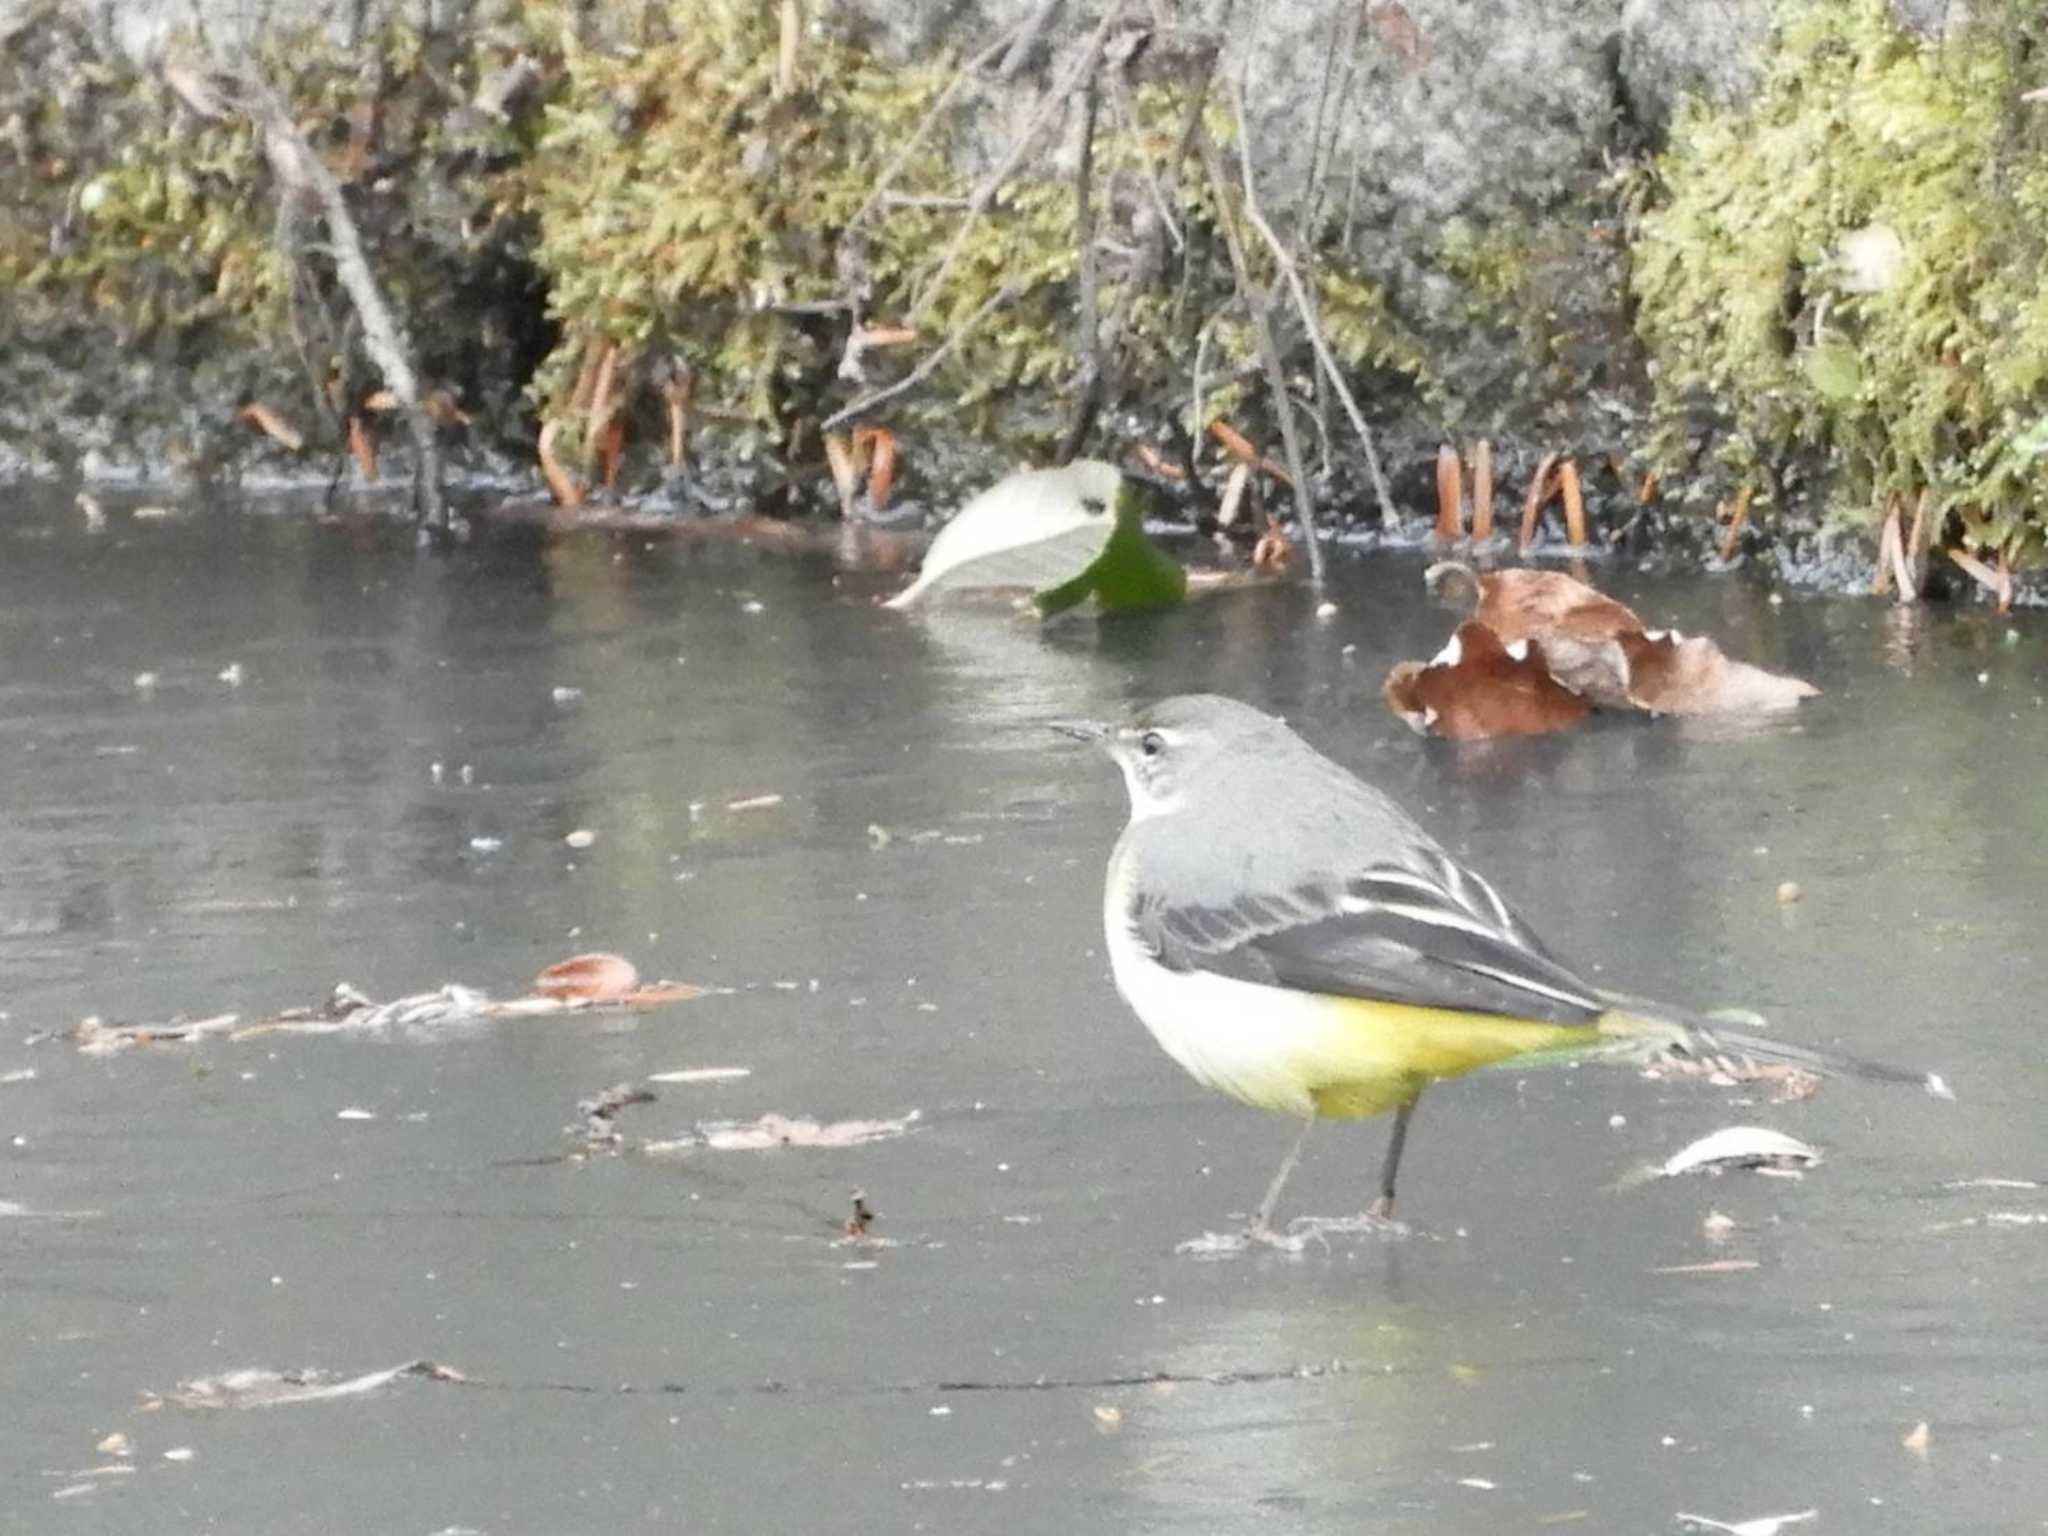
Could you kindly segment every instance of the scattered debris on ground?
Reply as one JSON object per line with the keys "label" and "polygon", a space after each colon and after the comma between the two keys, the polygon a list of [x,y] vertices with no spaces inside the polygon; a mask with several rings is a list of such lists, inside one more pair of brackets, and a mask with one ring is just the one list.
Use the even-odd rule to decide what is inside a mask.
{"label": "scattered debris on ground", "polygon": [[583,1123],[566,1132],[581,1139],[588,1149],[634,1152],[655,1156],[674,1155],[698,1151],[759,1151],[792,1148],[843,1149],[908,1134],[923,1117],[919,1109],[895,1119],[854,1119],[824,1122],[807,1117],[790,1117],[770,1112],[748,1121],[701,1121],[683,1135],[629,1142],[614,1123],[625,1108],[658,1101],[654,1092],[631,1083],[621,1083],[577,1104]]}
{"label": "scattered debris on ground", "polygon": [[1710,1057],[1662,1058],[1644,1067],[1641,1076],[1650,1080],[1702,1079],[1715,1086],[1727,1087],[1761,1083],[1772,1088],[1772,1103],[1802,1102],[1818,1093],[1822,1080],[1819,1073],[1789,1062],[1760,1062],[1737,1057]]}
{"label": "scattered debris on ground", "polygon": [[844,1225],[843,1234],[847,1241],[855,1243],[868,1243],[873,1241],[870,1229],[878,1214],[866,1202],[865,1190],[855,1189],[851,1195],[851,1212]]}
{"label": "scattered debris on ground", "polygon": [[338,983],[326,1001],[246,1023],[239,1013],[222,1013],[195,1019],[177,1017],[164,1021],[111,1026],[94,1015],[61,1033],[88,1055],[106,1055],[141,1046],[195,1044],[211,1039],[239,1041],[271,1035],[418,1032],[603,1008],[637,1009],[663,1006],[701,996],[707,988],[665,980],[643,984],[631,962],[613,954],[580,955],[543,971],[528,994],[496,1000],[479,990],[453,983],[379,1004],[345,981]]}
{"label": "scattered debris on ground", "polygon": [[469,1379],[459,1371],[431,1360],[418,1359],[345,1379],[331,1372],[314,1369],[280,1371],[258,1368],[245,1368],[183,1382],[166,1394],[145,1394],[144,1408],[156,1408],[166,1403],[185,1408],[210,1410],[260,1408],[328,1401],[369,1394],[405,1377],[418,1377],[437,1382],[463,1383]]}
{"label": "scattered debris on ground", "polygon": [[795,1148],[843,1149],[908,1134],[921,1119],[921,1110],[912,1110],[900,1118],[822,1122],[806,1117],[792,1118],[771,1112],[751,1121],[700,1122],[691,1133],[672,1139],[647,1141],[639,1150],[650,1155],[669,1155],[701,1149],[716,1151],[756,1151]]}
{"label": "scattered debris on ground", "polygon": [[[617,1146],[623,1142],[623,1135],[615,1128],[616,1117],[627,1107],[656,1101],[657,1095],[650,1090],[628,1083],[621,1083],[579,1102],[576,1108],[583,1121],[580,1134],[587,1144],[593,1147]],[[573,1126],[569,1134],[579,1134]]]}

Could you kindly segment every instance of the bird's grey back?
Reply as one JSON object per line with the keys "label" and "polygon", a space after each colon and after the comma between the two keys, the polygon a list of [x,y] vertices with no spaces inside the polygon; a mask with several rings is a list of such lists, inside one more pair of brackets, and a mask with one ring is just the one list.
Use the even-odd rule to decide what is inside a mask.
{"label": "bird's grey back", "polygon": [[1223,749],[1184,790],[1183,805],[1175,814],[1132,821],[1119,843],[1118,858],[1145,886],[1179,902],[1221,906],[1243,891],[1285,891],[1312,881],[1343,878],[1372,863],[1407,863],[1415,854],[1441,852],[1436,841],[1388,797],[1312,747],[1281,721],[1220,695],[1170,700],[1147,719],[1166,728],[1207,728],[1220,732]]}

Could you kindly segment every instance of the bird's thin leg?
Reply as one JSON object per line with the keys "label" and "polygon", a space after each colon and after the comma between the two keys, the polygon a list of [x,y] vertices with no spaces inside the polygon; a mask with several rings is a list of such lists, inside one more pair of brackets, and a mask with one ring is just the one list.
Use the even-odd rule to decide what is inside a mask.
{"label": "bird's thin leg", "polygon": [[1271,1225],[1271,1218],[1283,1188],[1300,1161],[1307,1139],[1315,1124],[1315,1117],[1313,1112],[1304,1119],[1301,1130],[1285,1155],[1269,1185],[1249,1225],[1247,1235],[1257,1240],[1270,1241],[1274,1235]]}
{"label": "bird's thin leg", "polygon": [[1396,1176],[1403,1153],[1408,1130],[1418,1096],[1398,1108],[1382,1167],[1379,1194],[1368,1210],[1369,1216],[1382,1221],[1391,1221],[1394,1205]]}

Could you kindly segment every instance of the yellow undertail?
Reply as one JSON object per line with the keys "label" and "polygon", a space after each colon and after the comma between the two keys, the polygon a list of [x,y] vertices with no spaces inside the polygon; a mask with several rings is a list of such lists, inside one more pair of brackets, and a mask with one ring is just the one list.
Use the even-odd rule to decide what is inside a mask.
{"label": "yellow undertail", "polygon": [[1520,1056],[1595,1045],[1611,1032],[1605,1018],[1597,1025],[1572,1026],[1376,1001],[1329,997],[1329,1023],[1296,1064],[1299,1079],[1319,1115],[1334,1118],[1359,1118],[1387,1112],[1413,1100],[1428,1083],[1457,1076]]}

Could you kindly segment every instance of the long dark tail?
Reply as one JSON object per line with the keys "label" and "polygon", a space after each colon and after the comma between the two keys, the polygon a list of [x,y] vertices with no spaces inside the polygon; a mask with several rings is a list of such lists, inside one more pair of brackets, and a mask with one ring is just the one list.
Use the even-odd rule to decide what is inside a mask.
{"label": "long dark tail", "polygon": [[1951,1100],[1955,1096],[1939,1073],[1904,1069],[1855,1057],[1781,1042],[1733,1029],[1718,1020],[1646,1001],[1616,996],[1610,999],[1614,1006],[1596,1022],[1600,1034],[1614,1042],[1607,1054],[1618,1058],[1648,1061],[1671,1059],[1722,1069],[1737,1079],[1759,1075],[1757,1069],[1783,1065],[1820,1076],[1847,1076],[1875,1082],[1916,1086],[1933,1096]]}

